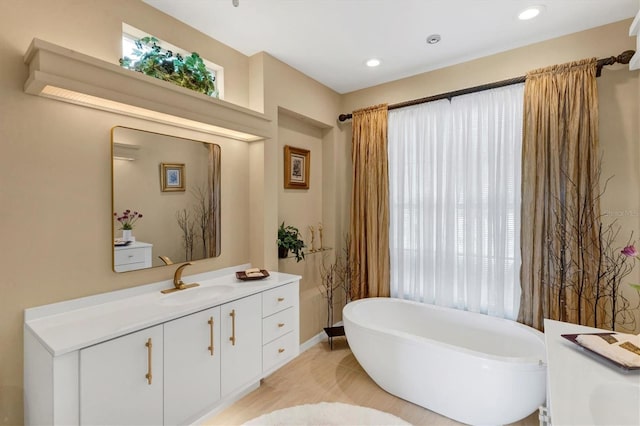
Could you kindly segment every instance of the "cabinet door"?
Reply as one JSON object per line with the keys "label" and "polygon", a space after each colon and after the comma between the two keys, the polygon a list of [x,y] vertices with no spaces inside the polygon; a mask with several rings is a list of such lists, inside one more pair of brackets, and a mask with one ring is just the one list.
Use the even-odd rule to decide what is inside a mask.
{"label": "cabinet door", "polygon": [[184,424],[193,421],[220,399],[220,308],[217,307],[165,323],[164,328],[164,378],[165,390],[164,395],[165,419],[165,425]]}
{"label": "cabinet door", "polygon": [[242,386],[259,379],[262,367],[262,301],[261,294],[256,294],[221,306],[221,334],[222,338],[221,371],[222,396],[226,396]]}
{"label": "cabinet door", "polygon": [[163,333],[161,325],[137,332],[80,350],[80,423],[84,425],[160,425],[163,421]]}

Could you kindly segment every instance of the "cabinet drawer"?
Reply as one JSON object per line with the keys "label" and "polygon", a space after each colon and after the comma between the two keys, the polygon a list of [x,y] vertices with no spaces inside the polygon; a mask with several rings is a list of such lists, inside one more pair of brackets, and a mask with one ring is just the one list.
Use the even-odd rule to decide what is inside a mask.
{"label": "cabinet drawer", "polygon": [[135,270],[144,269],[148,267],[145,262],[139,262],[139,263],[117,264],[116,263],[115,268],[114,268],[116,272],[123,272]]}
{"label": "cabinet drawer", "polygon": [[294,323],[295,319],[294,314],[294,309],[291,307],[263,319],[263,345],[283,335],[292,331],[294,327]]}
{"label": "cabinet drawer", "polygon": [[294,357],[297,352],[295,345],[296,340],[293,332],[290,332],[268,344],[263,347],[263,372],[268,371],[280,364]]}
{"label": "cabinet drawer", "polygon": [[294,306],[294,303],[298,303],[297,298],[297,289],[294,282],[286,285],[275,288],[264,292],[262,301],[263,303],[263,317],[266,317],[290,307]]}
{"label": "cabinet drawer", "polygon": [[122,265],[136,263],[145,263],[145,248],[130,248],[132,249],[118,250],[115,251],[115,265]]}

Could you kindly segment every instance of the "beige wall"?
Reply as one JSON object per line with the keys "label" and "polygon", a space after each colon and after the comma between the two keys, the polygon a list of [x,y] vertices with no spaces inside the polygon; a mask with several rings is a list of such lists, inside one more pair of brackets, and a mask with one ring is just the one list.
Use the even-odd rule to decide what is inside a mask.
{"label": "beige wall", "polygon": [[[27,95],[21,89],[28,73],[21,59],[33,36],[115,63],[119,57],[122,21],[225,66],[225,100],[262,111],[272,119],[272,133],[280,138],[250,144],[231,142],[223,146],[222,256],[194,264],[193,273],[251,261],[255,265],[314,276],[319,257],[302,264],[282,265],[277,259],[274,242],[281,217],[302,227],[320,220],[325,224],[325,244],[338,248],[347,229],[350,192],[350,124],[336,124],[338,113],[382,102],[396,102],[519,75],[533,68],[589,56],[609,56],[634,44],[626,35],[629,22],[620,23],[342,96],[264,53],[248,58],[136,0],[4,0],[0,21],[0,53],[4,59],[0,91],[0,139],[3,149],[0,161],[0,222],[3,246],[0,270],[5,271],[0,286],[0,424],[20,424],[22,419],[22,314],[26,308],[171,278],[173,267],[119,274],[112,273],[110,247],[112,213],[109,132],[115,124],[200,140],[210,140],[208,135]],[[621,151],[608,159],[606,175],[613,171],[621,178],[608,192],[611,210],[638,212],[638,199],[628,191],[629,182],[638,183],[632,161],[637,158],[638,72],[630,73],[619,68],[608,69],[600,80],[603,108],[612,113],[602,120],[602,143],[607,151]],[[321,163],[317,191],[298,198],[291,198],[282,188],[282,147],[288,138],[308,144]],[[324,304],[312,290],[316,278],[304,282],[302,301],[310,308],[301,313],[301,341],[321,332]],[[282,210],[300,204],[311,206],[295,218]],[[244,233],[224,232],[228,220],[244,225]],[[625,217],[638,230],[638,214]],[[234,158],[234,167],[225,167],[225,158]]]}

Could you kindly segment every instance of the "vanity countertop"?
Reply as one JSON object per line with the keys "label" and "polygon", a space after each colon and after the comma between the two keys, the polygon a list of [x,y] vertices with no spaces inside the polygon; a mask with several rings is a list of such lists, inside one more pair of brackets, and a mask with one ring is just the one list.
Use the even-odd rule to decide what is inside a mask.
{"label": "vanity countertop", "polygon": [[545,319],[545,337],[547,349],[548,375],[548,400],[551,422],[554,426],[571,425],[640,425],[640,371],[636,370],[627,372],[608,364],[606,360],[601,359],[562,337],[562,334],[597,333],[605,330]]}
{"label": "vanity countertop", "polygon": [[235,276],[235,271],[247,269],[248,264],[207,273],[182,277],[185,283],[197,282],[201,286],[163,295],[160,290],[174,287],[170,280],[83,298],[32,308],[25,310],[25,328],[34,334],[43,344],[52,355],[57,356],[119,336],[139,330],[234,300],[299,280],[300,276],[275,272],[270,272],[270,276],[264,279],[252,281],[240,281]]}

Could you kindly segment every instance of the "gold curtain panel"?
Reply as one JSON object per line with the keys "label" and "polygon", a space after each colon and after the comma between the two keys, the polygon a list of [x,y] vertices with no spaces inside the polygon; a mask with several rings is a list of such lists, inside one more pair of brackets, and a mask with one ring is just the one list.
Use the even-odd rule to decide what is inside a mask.
{"label": "gold curtain panel", "polygon": [[353,178],[351,217],[351,250],[354,257],[355,271],[351,294],[353,300],[368,297],[388,297],[390,293],[389,224],[389,203],[387,145],[387,104],[382,104],[353,112],[352,154]]}
{"label": "gold curtain panel", "polygon": [[598,228],[600,215],[598,173],[599,150],[598,127],[598,96],[596,80],[597,60],[593,58],[536,70],[527,74],[525,86],[522,161],[522,213],[521,236],[522,258],[521,280],[522,290],[519,321],[542,330],[544,318],[595,326],[593,322],[594,312],[588,301],[593,299],[591,282],[596,273],[597,264],[590,261],[599,249]]}

